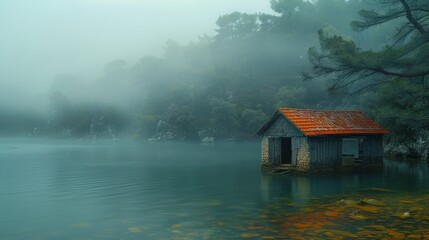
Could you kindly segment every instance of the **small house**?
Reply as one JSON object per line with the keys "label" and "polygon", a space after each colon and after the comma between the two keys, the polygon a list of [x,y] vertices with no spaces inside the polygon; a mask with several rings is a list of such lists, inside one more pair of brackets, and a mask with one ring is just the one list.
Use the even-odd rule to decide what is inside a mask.
{"label": "small house", "polygon": [[262,167],[281,169],[292,169],[300,171],[309,171],[322,169],[327,170],[337,170],[343,168],[382,166],[383,160],[383,135],[389,132],[383,128],[360,111],[330,111],[284,108],[279,108],[257,133],[258,136],[262,136]]}

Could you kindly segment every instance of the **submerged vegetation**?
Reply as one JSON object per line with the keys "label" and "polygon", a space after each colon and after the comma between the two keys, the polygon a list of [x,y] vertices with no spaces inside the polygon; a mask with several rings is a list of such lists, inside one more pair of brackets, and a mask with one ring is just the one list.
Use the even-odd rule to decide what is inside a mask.
{"label": "submerged vegetation", "polygon": [[427,87],[428,35],[427,31],[429,4],[424,1],[385,0],[381,1],[338,0],[308,1],[270,0],[271,7],[275,14],[233,12],[218,17],[215,36],[202,35],[197,41],[182,45],[172,40],[166,42],[163,57],[143,56],[139,62],[113,61],[106,66],[102,77],[95,81],[86,81],[77,75],[59,75],[44,96],[50,105],[43,113],[33,114],[30,119],[24,114],[1,114],[0,119],[0,134],[16,133],[13,129],[20,129],[22,134],[70,137],[113,137],[127,136],[155,140],[181,139],[210,141],[222,139],[234,140],[250,138],[278,106],[301,108],[328,109],[361,109],[390,131],[387,147],[393,153],[427,159],[429,146],[428,92]]}
{"label": "submerged vegetation", "polygon": [[[260,210],[259,215],[247,223],[247,227],[243,227],[241,237],[253,239],[278,239],[278,237],[294,239],[379,239],[429,239],[428,227],[429,223],[428,213],[425,206],[429,203],[429,194],[417,196],[413,195],[407,196],[396,194],[393,190],[378,188],[368,188],[356,193],[352,196],[348,195],[341,195],[318,198],[314,198],[301,206],[288,199],[279,199],[277,204]],[[358,199],[366,196],[376,197],[377,199]],[[289,211],[294,207],[297,211]],[[289,209],[283,212],[282,209]]]}

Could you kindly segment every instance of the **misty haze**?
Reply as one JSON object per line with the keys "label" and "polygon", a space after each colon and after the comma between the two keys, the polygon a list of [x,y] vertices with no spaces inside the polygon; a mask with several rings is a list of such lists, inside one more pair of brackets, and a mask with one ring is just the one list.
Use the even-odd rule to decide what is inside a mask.
{"label": "misty haze", "polygon": [[429,125],[429,2],[418,0],[168,0],[2,0],[0,6],[0,239],[384,239],[425,239],[429,237],[429,193],[428,189]]}

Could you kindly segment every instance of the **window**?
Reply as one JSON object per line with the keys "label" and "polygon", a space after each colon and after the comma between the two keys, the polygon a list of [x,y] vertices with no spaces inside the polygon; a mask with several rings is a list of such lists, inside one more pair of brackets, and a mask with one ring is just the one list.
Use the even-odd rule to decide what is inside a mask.
{"label": "window", "polygon": [[359,158],[359,139],[355,138],[343,138],[342,143],[342,155],[349,156],[354,156],[355,160]]}

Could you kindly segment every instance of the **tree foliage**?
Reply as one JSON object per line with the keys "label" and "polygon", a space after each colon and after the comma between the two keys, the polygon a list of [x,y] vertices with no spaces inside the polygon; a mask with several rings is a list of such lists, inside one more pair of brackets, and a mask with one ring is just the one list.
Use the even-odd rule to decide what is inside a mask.
{"label": "tree foliage", "polygon": [[[160,57],[146,56],[136,63],[130,63],[120,60],[111,61],[104,69],[103,76],[92,86],[85,86],[85,91],[81,91],[83,83],[74,76],[62,76],[52,85],[51,94],[52,109],[54,114],[50,122],[50,130],[59,132],[69,129],[71,134],[83,135],[90,132],[92,122],[102,123],[98,119],[105,121],[115,113],[107,111],[106,106],[111,106],[115,109],[126,108],[129,112],[128,131],[137,136],[156,139],[202,139],[206,137],[225,138],[250,138],[278,106],[291,107],[330,108],[335,107],[336,97],[327,97],[323,81],[303,82],[300,76],[301,70],[309,62],[305,57],[307,49],[317,41],[317,28],[329,28],[349,31],[345,19],[355,15],[357,5],[361,4],[359,0],[327,0],[314,2],[298,0],[271,0],[271,5],[276,14],[250,13],[233,12],[220,16],[217,21],[216,34],[212,36],[202,35],[197,41],[183,45],[171,40],[166,41],[164,55]],[[89,95],[89,103],[77,102],[85,94]],[[124,126],[124,121],[111,121],[113,125]],[[331,14],[333,8],[338,9],[338,14]]]}
{"label": "tree foliage", "polygon": [[388,137],[390,149],[394,149],[427,158],[429,149],[429,140],[427,136],[429,127],[428,110],[428,98],[429,50],[429,2],[416,0],[378,0],[371,3],[374,3],[359,11],[360,21],[351,21],[351,27],[358,32],[368,31],[374,29],[389,36],[383,44],[375,48],[366,48],[362,46],[354,39],[326,28],[319,30],[318,35],[320,48],[313,47],[309,49],[308,54],[313,67],[311,72],[303,75],[311,79],[323,77],[331,90],[341,90],[347,93],[361,93],[358,103],[384,126],[392,131]]}
{"label": "tree foliage", "polygon": [[398,80],[404,78],[418,78],[422,80],[429,74],[429,44],[429,36],[427,29],[429,22],[429,2],[416,0],[407,1],[403,0],[378,0],[375,9],[364,9],[359,12],[361,20],[350,23],[355,31],[361,31],[387,24],[394,24],[398,26],[395,31],[391,33],[390,41],[378,50],[369,49],[365,50],[358,46],[353,40],[340,35],[333,35],[323,29],[318,32],[320,48],[310,47],[308,54],[313,67],[312,72],[304,74],[308,78],[314,78],[324,76],[331,79],[330,88],[335,89],[349,87],[354,84],[361,91],[386,82],[386,76],[391,76]]}
{"label": "tree foliage", "polygon": [[[427,70],[427,49],[426,36],[410,19],[404,6],[400,0],[378,0],[376,5],[366,5],[367,1],[353,0],[325,0],[321,1],[283,0],[271,0],[271,5],[276,14],[254,14],[235,12],[219,16],[215,36],[204,35],[194,42],[182,45],[172,40],[166,42],[163,57],[146,56],[134,64],[117,59],[107,65],[101,78],[92,85],[85,85],[75,76],[66,75],[59,77],[50,90],[52,115],[48,128],[53,132],[64,132],[79,136],[109,133],[111,129],[122,130],[135,136],[160,140],[171,139],[223,139],[251,137],[277,107],[313,108],[318,109],[360,109],[370,114],[391,131],[391,141],[414,141],[420,129],[429,129],[426,107],[427,95],[421,83],[423,76],[418,75]],[[427,26],[427,4],[420,1],[407,1],[411,14],[424,30]],[[309,78],[320,77],[311,81],[302,81],[301,70],[310,66],[310,62],[315,67]],[[342,94],[370,87],[376,91],[366,93],[358,98]],[[320,48],[310,48],[310,60],[306,58],[307,50],[319,41]],[[87,103],[75,101],[85,94],[89,95]],[[339,90],[330,96],[326,91],[327,86]],[[348,24],[359,17],[357,9],[368,9],[360,11],[361,20]],[[125,109],[129,114],[124,117],[119,109]]]}

